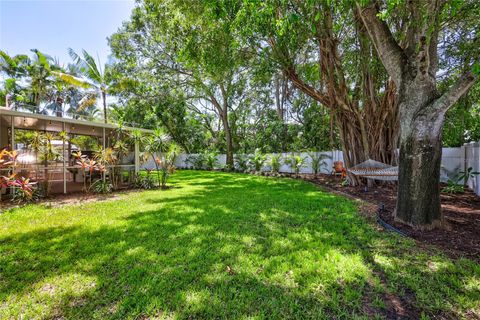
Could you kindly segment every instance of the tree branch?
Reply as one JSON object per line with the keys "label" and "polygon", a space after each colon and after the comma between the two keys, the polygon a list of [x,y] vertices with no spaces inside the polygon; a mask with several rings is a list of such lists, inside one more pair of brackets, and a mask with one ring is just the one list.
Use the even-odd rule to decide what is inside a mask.
{"label": "tree branch", "polygon": [[437,110],[445,112],[463,96],[479,79],[479,76],[475,74],[469,70],[464,73],[442,96],[435,101],[433,107]]}
{"label": "tree branch", "polygon": [[382,62],[391,78],[393,79],[398,88],[400,88],[405,58],[405,54],[394,38],[389,28],[386,23],[378,18],[378,10],[374,3],[362,8],[358,2],[356,6],[363,23],[371,39]]}

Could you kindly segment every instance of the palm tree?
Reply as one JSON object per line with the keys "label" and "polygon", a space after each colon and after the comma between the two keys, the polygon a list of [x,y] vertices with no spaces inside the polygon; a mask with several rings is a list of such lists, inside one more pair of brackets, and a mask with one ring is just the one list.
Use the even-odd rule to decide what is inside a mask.
{"label": "palm tree", "polygon": [[[26,55],[9,56],[6,52],[0,51],[0,72],[7,75],[8,78],[5,81],[5,86],[7,90],[7,94],[11,94],[15,102],[20,102],[29,109],[33,106],[38,111],[39,106],[49,89],[52,80],[51,75],[51,69],[50,62],[52,58],[42,53],[36,49],[31,49],[35,54],[32,59]],[[28,84],[26,85],[20,85],[21,82]]]}
{"label": "palm tree", "polygon": [[98,62],[98,66],[95,60],[89,53],[82,49],[82,56],[78,55],[73,49],[69,48],[69,54],[73,60],[80,74],[85,77],[91,87],[100,95],[102,99],[104,118],[105,123],[107,123],[107,109],[106,98],[107,94],[110,84],[110,80],[108,76],[108,64],[102,69],[99,60]]}
{"label": "palm tree", "polygon": [[[161,183],[160,169],[159,165],[160,165],[159,161],[161,158],[161,153],[166,151],[167,151],[168,145],[170,141],[170,136],[160,129],[156,129],[151,136],[148,137],[145,142],[145,152],[151,156],[155,165],[157,174],[158,182]],[[142,134],[142,132],[138,130],[132,131],[132,135]],[[157,153],[160,153],[159,157],[156,156]]]}

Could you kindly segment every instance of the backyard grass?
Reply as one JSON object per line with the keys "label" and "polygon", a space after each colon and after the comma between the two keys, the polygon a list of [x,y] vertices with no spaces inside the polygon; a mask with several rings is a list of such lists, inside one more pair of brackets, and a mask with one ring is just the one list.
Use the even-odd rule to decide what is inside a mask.
{"label": "backyard grass", "polygon": [[467,259],[451,260],[435,250],[418,248],[413,241],[378,230],[358,214],[353,202],[317,189],[314,185],[297,180],[267,178],[250,175],[192,171],[180,171],[171,178],[172,189],[124,193],[121,199],[50,208],[44,205],[32,205],[7,211],[0,215],[0,318],[115,319],[212,318],[240,319],[333,318],[391,318],[395,309],[411,317],[473,318],[480,315],[480,266]]}

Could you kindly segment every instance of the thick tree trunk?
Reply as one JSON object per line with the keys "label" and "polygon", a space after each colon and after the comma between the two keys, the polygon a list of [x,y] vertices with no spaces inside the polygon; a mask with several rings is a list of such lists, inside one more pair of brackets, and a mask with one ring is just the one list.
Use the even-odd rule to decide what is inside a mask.
{"label": "thick tree trunk", "polygon": [[[441,134],[438,132],[428,132],[425,134],[420,134],[418,130],[414,131],[402,136],[400,143],[400,153],[399,184],[397,200],[396,215],[396,219],[411,226],[421,226],[422,229],[429,229],[441,225],[442,218],[439,189],[441,157],[442,148],[441,143]],[[412,131],[411,128],[402,128],[402,130],[407,130]],[[417,123],[418,127],[424,124]]]}
{"label": "thick tree trunk", "polygon": [[226,169],[231,171],[234,167],[234,161],[233,142],[231,133],[231,129],[228,120],[226,113],[225,115],[222,115],[222,120],[224,128],[225,133],[226,147]]}
{"label": "thick tree trunk", "polygon": [[400,93],[404,99],[400,104],[400,122],[401,130],[400,139],[399,184],[395,216],[397,220],[420,229],[431,229],[441,225],[442,221],[439,187],[442,146],[441,137],[444,115],[442,110],[434,108],[437,94],[434,84],[434,79],[417,79],[407,83]]}
{"label": "thick tree trunk", "polygon": [[407,8],[406,23],[402,34],[406,35],[400,44],[394,37],[392,31],[385,21],[380,19],[378,15],[380,8],[376,1],[369,1],[365,7],[357,2],[357,13],[361,18],[368,33],[383,64],[396,86],[398,95],[401,128],[400,148],[399,180],[396,213],[396,219],[420,229],[434,228],[442,223],[439,187],[442,145],[441,144],[441,134],[445,112],[472,87],[479,77],[468,68],[456,82],[441,96],[437,90],[436,77],[439,56],[437,52],[438,36],[441,30],[441,13],[446,1],[409,2]]}

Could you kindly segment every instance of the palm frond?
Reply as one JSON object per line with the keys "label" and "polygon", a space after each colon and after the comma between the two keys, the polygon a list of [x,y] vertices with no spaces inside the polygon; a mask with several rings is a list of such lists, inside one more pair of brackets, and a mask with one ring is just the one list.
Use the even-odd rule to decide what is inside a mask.
{"label": "palm frond", "polygon": [[89,78],[99,83],[99,84],[103,82],[103,77],[96,63],[94,58],[85,50],[83,50],[83,60],[86,64],[88,68],[87,70]]}
{"label": "palm frond", "polygon": [[81,62],[81,58],[72,48],[68,48],[68,53],[69,55],[76,65],[77,65]]}
{"label": "palm frond", "polygon": [[16,68],[17,67],[17,63],[15,62],[14,58],[10,57],[7,53],[1,50],[0,51],[0,64],[1,70],[7,72],[8,69],[12,70]]}
{"label": "palm frond", "polygon": [[59,78],[65,82],[71,85],[83,88],[88,88],[92,87],[92,84],[85,80],[74,76],[70,74],[58,71],[53,71],[52,73]]}
{"label": "palm frond", "polygon": [[50,65],[49,60],[52,58],[44,54],[37,49],[32,49],[31,51],[35,53],[37,61],[41,65],[46,69],[50,69]]}

